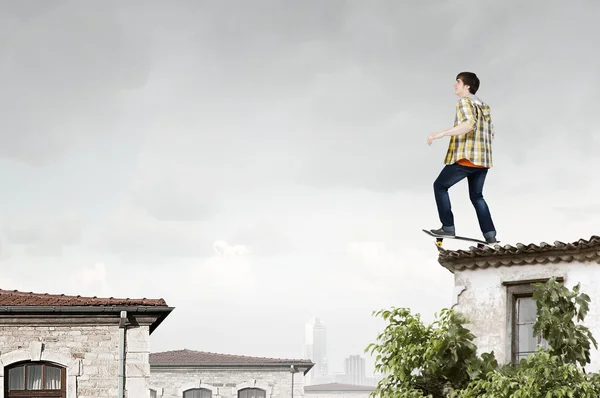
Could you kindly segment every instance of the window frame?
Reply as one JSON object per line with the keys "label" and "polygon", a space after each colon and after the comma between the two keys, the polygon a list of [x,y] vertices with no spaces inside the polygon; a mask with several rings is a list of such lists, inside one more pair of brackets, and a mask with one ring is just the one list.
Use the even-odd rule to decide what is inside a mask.
{"label": "window frame", "polygon": [[[507,340],[507,356],[512,365],[518,365],[518,326],[516,321],[517,307],[517,299],[532,297],[535,290],[534,283],[546,283],[551,277],[547,278],[531,279],[527,280],[507,281],[502,283],[506,288],[507,298],[506,302],[507,306],[506,312],[507,316],[507,336],[510,336]],[[564,277],[555,277],[555,280],[560,283],[564,283]]]}
{"label": "window frame", "polygon": [[197,391],[206,392],[210,393],[210,397],[212,398],[212,393],[213,393],[210,389],[199,387],[196,387],[188,389],[184,391],[183,390],[182,397],[185,398],[186,393],[191,392]]}
{"label": "window frame", "polygon": [[[23,362],[17,362],[4,367],[4,389],[6,398],[16,398],[21,397],[25,398],[34,396],[35,397],[66,398],[67,391],[66,378],[66,368],[59,364],[47,361],[27,361]],[[56,390],[45,389],[35,390],[9,390],[9,380],[10,382],[9,370],[17,368],[24,367],[24,371],[23,375],[25,384],[26,387],[27,379],[27,368],[30,366],[39,366],[42,365],[42,385],[45,386],[46,376],[46,367],[48,366],[60,369],[61,388]]]}
{"label": "window frame", "polygon": [[267,391],[261,388],[255,387],[246,387],[238,390],[236,395],[237,397],[238,398],[240,397],[240,393],[247,390],[255,390],[263,392],[265,398],[267,397]]}

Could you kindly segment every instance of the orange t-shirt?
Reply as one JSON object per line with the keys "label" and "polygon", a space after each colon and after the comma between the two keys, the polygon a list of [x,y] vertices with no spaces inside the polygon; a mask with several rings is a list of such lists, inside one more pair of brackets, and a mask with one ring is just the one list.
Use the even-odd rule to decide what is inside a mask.
{"label": "orange t-shirt", "polygon": [[458,159],[457,163],[463,166],[469,167],[482,168],[486,168],[483,166],[479,166],[472,163],[472,162],[465,158],[463,158],[459,160]]}

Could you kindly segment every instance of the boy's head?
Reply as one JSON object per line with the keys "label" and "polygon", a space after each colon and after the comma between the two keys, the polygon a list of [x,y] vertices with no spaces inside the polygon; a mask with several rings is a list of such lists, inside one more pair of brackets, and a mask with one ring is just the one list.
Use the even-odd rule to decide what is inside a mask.
{"label": "boy's head", "polygon": [[480,81],[476,74],[471,72],[460,72],[456,77],[455,89],[459,95],[462,90],[466,94],[467,92],[471,94],[475,94],[478,90],[480,83]]}

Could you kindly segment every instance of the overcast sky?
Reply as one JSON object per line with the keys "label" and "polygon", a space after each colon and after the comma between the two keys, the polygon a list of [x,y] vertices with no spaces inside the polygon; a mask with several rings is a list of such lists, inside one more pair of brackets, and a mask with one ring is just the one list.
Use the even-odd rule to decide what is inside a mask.
{"label": "overcast sky", "polygon": [[[448,138],[426,145],[426,135],[452,126],[455,102],[452,85],[458,71],[475,71],[482,81],[478,96],[490,104],[496,129],[493,169],[489,172],[484,193],[503,244],[573,241],[599,233],[598,179],[600,135],[597,118],[600,87],[597,39],[600,35],[600,3],[591,1],[500,2],[496,1],[199,1],[12,1],[0,1],[0,182],[3,188],[0,198],[0,288],[84,295],[164,298],[175,310],[152,336],[152,352],[184,348],[232,354],[301,358],[305,322],[317,315],[327,324],[330,370],[341,373],[345,356],[360,354],[384,326],[370,312],[393,306],[408,306],[430,321],[434,312],[451,304],[454,277],[437,263],[437,248],[420,229],[440,227],[431,186],[442,167]],[[481,237],[465,181],[450,190],[458,234]],[[446,248],[466,248],[469,244],[449,241]]]}

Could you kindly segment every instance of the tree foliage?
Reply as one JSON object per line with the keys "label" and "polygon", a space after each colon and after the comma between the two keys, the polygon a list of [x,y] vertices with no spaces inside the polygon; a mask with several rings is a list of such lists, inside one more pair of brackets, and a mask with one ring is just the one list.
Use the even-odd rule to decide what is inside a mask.
{"label": "tree foliage", "polygon": [[385,376],[378,384],[373,396],[388,398],[491,398],[572,397],[583,398],[600,396],[600,374],[586,373],[584,367],[590,363],[590,352],[592,345],[597,349],[597,343],[589,329],[582,324],[589,310],[590,297],[580,291],[580,284],[570,290],[552,278],[546,284],[535,284],[536,289],[533,296],[537,306],[537,319],[533,329],[534,335],[542,337],[548,344],[548,349],[538,347],[537,351],[515,365],[498,363],[493,352],[478,354],[475,337],[466,326],[469,322],[464,315],[451,309],[442,309],[431,325],[425,325],[418,314],[412,314],[408,308],[395,308],[377,311],[373,314],[382,318],[388,324],[377,337],[376,343],[369,344],[365,351],[375,356],[375,370]]}
{"label": "tree foliage", "polygon": [[575,324],[584,320],[589,310],[590,299],[588,295],[580,292],[580,284],[576,285],[571,291],[553,279],[544,284],[534,284],[537,288],[532,297],[536,300],[538,321],[534,326],[534,334],[540,334],[549,344],[550,355],[558,356],[566,363],[578,363],[583,366],[590,362],[590,355],[591,343],[597,349],[597,343],[588,328],[581,324]]}

